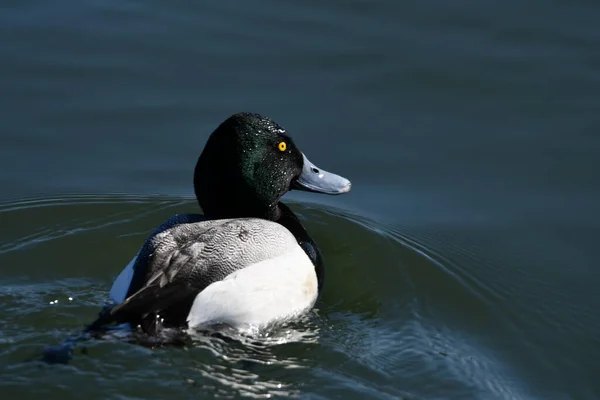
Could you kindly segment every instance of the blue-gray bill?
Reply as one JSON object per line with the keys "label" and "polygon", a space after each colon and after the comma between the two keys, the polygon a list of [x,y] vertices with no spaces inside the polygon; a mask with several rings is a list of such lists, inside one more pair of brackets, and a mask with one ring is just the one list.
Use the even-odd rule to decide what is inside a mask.
{"label": "blue-gray bill", "polygon": [[293,189],[332,195],[336,195],[349,192],[351,188],[351,182],[347,179],[338,175],[328,172],[319,168],[309,161],[303,153],[303,159],[304,163],[302,172],[294,182]]}

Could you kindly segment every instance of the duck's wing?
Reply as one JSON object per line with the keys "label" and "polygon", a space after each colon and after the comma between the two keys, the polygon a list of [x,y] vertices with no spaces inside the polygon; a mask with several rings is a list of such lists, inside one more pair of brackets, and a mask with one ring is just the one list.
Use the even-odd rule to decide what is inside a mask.
{"label": "duck's wing", "polygon": [[135,269],[144,267],[143,285],[110,311],[110,320],[118,322],[129,322],[142,319],[151,314],[158,314],[175,306],[186,315],[196,295],[212,283],[223,279],[234,271],[275,256],[297,244],[292,234],[279,224],[259,219],[234,219],[230,220],[215,220],[176,225],[153,236],[146,244],[140,255],[147,253],[145,265],[136,265]]}

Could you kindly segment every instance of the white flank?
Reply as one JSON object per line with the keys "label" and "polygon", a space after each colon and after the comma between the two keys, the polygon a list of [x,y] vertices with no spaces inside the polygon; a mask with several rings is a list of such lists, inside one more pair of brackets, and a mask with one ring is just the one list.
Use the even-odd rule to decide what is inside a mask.
{"label": "white flank", "polygon": [[112,300],[119,304],[125,300],[134,272],[133,268],[136,260],[139,253],[138,253],[123,270],[116,279],[110,291],[109,295]]}
{"label": "white flank", "polygon": [[271,324],[284,321],[298,316],[308,310],[314,305],[318,293],[316,273],[313,264],[300,246],[296,245],[292,250],[283,255],[254,264],[230,274],[224,280],[213,283],[197,295],[188,316],[188,322],[190,329],[217,324],[225,324],[239,330],[259,329]]}

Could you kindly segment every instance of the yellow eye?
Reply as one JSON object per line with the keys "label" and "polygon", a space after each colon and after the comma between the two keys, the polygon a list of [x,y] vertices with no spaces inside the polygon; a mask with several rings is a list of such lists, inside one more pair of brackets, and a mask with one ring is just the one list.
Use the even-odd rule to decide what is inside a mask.
{"label": "yellow eye", "polygon": [[283,141],[278,144],[278,149],[282,152],[286,150],[287,149],[287,145],[286,142]]}

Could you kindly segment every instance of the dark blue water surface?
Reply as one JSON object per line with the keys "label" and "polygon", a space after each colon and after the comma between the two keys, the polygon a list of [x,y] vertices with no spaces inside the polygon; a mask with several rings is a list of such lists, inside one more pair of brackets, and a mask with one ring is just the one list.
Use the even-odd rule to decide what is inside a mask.
{"label": "dark blue water surface", "polygon": [[[596,1],[269,1],[9,0],[0,5],[0,386],[3,398],[124,399],[297,396],[305,398],[502,399],[600,399],[600,279],[596,242],[600,234],[600,113],[600,3]],[[89,341],[68,366],[23,362],[35,356],[43,345],[57,343],[95,318],[115,277],[134,255],[150,230],[172,214],[197,210],[191,185],[194,164],[209,134],[226,117],[240,111],[260,112],[282,124],[313,163],[353,180],[353,192],[340,198],[294,193],[285,197],[322,249],[327,269],[326,285],[316,309],[301,320],[267,337],[231,342],[199,336],[191,347],[150,349],[114,339]]]}

